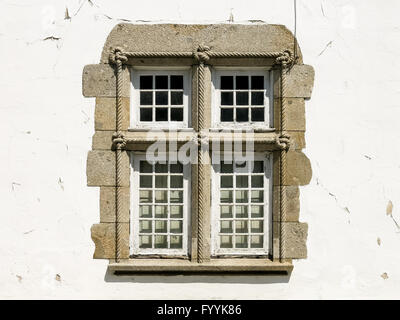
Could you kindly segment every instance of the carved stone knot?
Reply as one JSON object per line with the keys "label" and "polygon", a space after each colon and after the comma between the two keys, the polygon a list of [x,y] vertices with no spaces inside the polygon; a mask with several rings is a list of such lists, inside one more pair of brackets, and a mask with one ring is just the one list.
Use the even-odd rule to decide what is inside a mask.
{"label": "carved stone knot", "polygon": [[120,47],[116,47],[110,52],[109,56],[109,60],[111,64],[117,64],[119,60],[122,64],[128,61],[128,59],[126,55]]}
{"label": "carved stone knot", "polygon": [[278,64],[282,64],[283,66],[287,66],[293,64],[294,62],[294,57],[291,51],[289,50],[285,50],[280,56],[276,58],[276,63]]}
{"label": "carved stone knot", "polygon": [[127,143],[127,139],[125,137],[123,133],[119,132],[115,132],[112,136],[112,148],[114,149],[118,149],[122,150],[125,149]]}
{"label": "carved stone knot", "polygon": [[210,58],[208,54],[208,51],[210,51],[210,47],[203,45],[199,45],[196,52],[194,54],[195,59],[199,61],[199,63],[206,63]]}
{"label": "carved stone knot", "polygon": [[290,135],[289,135],[283,131],[280,135],[276,135],[275,138],[275,143],[280,150],[288,150],[290,146]]}

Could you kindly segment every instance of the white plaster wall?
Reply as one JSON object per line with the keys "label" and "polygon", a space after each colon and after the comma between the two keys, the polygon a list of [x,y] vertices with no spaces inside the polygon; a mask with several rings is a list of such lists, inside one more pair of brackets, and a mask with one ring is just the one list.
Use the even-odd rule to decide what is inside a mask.
{"label": "white plaster wall", "polygon": [[[123,18],[135,22],[225,22],[232,15],[235,22],[260,19],[269,23],[284,24],[293,30],[293,1],[263,0],[232,1],[222,0],[115,1],[97,0],[2,0],[0,4],[0,135],[2,143],[0,157],[0,298],[198,298],[245,298],[249,299],[324,298],[400,298],[400,191],[399,119],[400,115],[400,36],[400,1],[356,0],[298,0],[298,38],[306,63],[314,66],[316,75],[312,99],[306,103],[307,133],[307,147],[305,151],[312,163],[313,177],[310,185],[301,188],[301,220],[309,223],[309,259],[295,262],[295,268],[289,281],[280,277],[113,277],[105,274],[107,261],[92,259],[94,247],[90,237],[90,226],[99,220],[98,189],[86,187],[86,158],[94,131],[94,99],[84,98],[81,93],[81,73],[84,65],[99,62],[102,47],[111,28]],[[389,201],[393,203],[392,215],[386,213]],[[66,7],[72,19],[64,20]]]}

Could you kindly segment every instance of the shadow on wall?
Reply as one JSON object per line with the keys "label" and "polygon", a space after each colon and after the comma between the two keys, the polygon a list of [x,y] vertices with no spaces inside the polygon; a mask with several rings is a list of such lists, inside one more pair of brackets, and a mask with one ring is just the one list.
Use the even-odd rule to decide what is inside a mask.
{"label": "shadow on wall", "polygon": [[231,273],[229,275],[217,274],[189,274],[167,273],[162,275],[158,274],[150,274],[144,275],[143,273],[139,274],[120,274],[116,275],[107,268],[104,278],[105,282],[114,283],[120,282],[145,283],[205,283],[232,283],[255,284],[289,283],[290,278],[290,274],[264,274],[260,275],[254,274],[244,275],[243,273],[235,275]]}

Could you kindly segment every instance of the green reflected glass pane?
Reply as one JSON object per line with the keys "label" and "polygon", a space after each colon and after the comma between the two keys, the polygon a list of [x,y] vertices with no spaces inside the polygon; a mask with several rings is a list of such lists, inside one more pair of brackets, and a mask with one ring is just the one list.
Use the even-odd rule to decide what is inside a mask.
{"label": "green reflected glass pane", "polygon": [[235,193],[236,203],[247,203],[248,201],[248,191],[246,190],[237,190]]}
{"label": "green reflected glass pane", "polygon": [[170,191],[170,202],[173,203],[183,203],[183,191]]}
{"label": "green reflected glass pane", "polygon": [[235,236],[235,248],[247,248],[248,246],[248,236],[242,235],[240,236]]}
{"label": "green reflected glass pane", "polygon": [[220,205],[220,217],[223,218],[232,218],[233,216],[233,206],[226,206],[222,205],[221,207]]}
{"label": "green reflected glass pane", "polygon": [[236,206],[235,209],[236,214],[236,218],[247,218],[248,216],[248,206]]}
{"label": "green reflected glass pane", "polygon": [[182,188],[183,186],[183,176],[179,175],[180,176],[171,176],[170,179],[170,187],[173,188]]}
{"label": "green reflected glass pane", "polygon": [[220,222],[220,232],[223,233],[232,233],[233,231],[232,225],[232,221],[227,220],[223,220],[221,221]]}
{"label": "green reflected glass pane", "polygon": [[233,192],[228,190],[221,190],[220,195],[221,196],[220,201],[222,203],[232,203],[233,201]]}
{"label": "green reflected glass pane", "polygon": [[158,203],[166,203],[168,201],[167,196],[167,191],[161,191],[157,190],[159,191],[155,191],[155,202]]}
{"label": "green reflected glass pane", "polygon": [[152,191],[148,190],[140,190],[139,195],[139,201],[142,203],[151,203],[152,201]]}
{"label": "green reflected glass pane", "polygon": [[155,233],[166,233],[167,231],[167,221],[165,220],[156,220],[155,223]]}
{"label": "green reflected glass pane", "polygon": [[264,200],[263,193],[265,192],[262,190],[252,190],[251,193],[251,202],[256,203],[262,203]]}
{"label": "green reflected glass pane", "polygon": [[261,188],[265,185],[263,183],[264,181],[263,176],[252,176],[251,179],[251,187],[254,188]]}
{"label": "green reflected glass pane", "polygon": [[165,235],[156,235],[155,238],[155,248],[166,248],[168,247],[167,236]]}
{"label": "green reflected glass pane", "polygon": [[261,235],[253,235],[252,237],[251,235],[250,247],[253,248],[263,248],[263,236]]}
{"label": "green reflected glass pane", "polygon": [[170,232],[173,233],[182,233],[183,231],[183,224],[181,220],[171,220],[170,223]]}
{"label": "green reflected glass pane", "polygon": [[155,187],[158,188],[167,188],[168,186],[168,176],[164,175],[160,176],[156,176],[155,179]]}
{"label": "green reflected glass pane", "polygon": [[139,237],[139,247],[142,248],[152,248],[152,237],[149,235],[142,235],[140,236]]}
{"label": "green reflected glass pane", "polygon": [[233,247],[232,242],[232,236],[224,235],[222,236],[220,236],[220,247],[223,248],[231,248]]}
{"label": "green reflected glass pane", "polygon": [[252,218],[256,218],[263,217],[264,215],[264,206],[254,205],[252,205],[251,208],[251,216]]}
{"label": "green reflected glass pane", "polygon": [[139,223],[139,232],[142,233],[151,233],[152,231],[152,221],[150,220],[141,220]]}
{"label": "green reflected glass pane", "polygon": [[171,205],[170,208],[170,217],[173,218],[182,218],[183,216],[183,206],[179,205]]}
{"label": "green reflected glass pane", "polygon": [[233,176],[221,176],[220,179],[220,187],[223,188],[232,188],[233,186]]}
{"label": "green reflected glass pane", "polygon": [[146,205],[140,205],[139,208],[139,217],[144,218],[151,218],[152,216],[152,206]]}
{"label": "green reflected glass pane", "polygon": [[246,220],[236,220],[235,223],[235,229],[236,233],[247,233],[248,231],[248,221]]}
{"label": "green reflected glass pane", "polygon": [[263,231],[263,221],[261,220],[254,220],[256,221],[251,221],[251,232],[254,233],[262,233]]}
{"label": "green reflected glass pane", "polygon": [[248,186],[248,176],[246,175],[244,176],[236,176],[236,188],[247,188]]}
{"label": "green reflected glass pane", "polygon": [[145,176],[141,175],[140,178],[140,188],[151,188],[152,186],[152,176]]}
{"label": "green reflected glass pane", "polygon": [[158,218],[167,218],[168,216],[167,206],[163,206],[157,205],[155,207],[155,217]]}
{"label": "green reflected glass pane", "polygon": [[170,248],[173,249],[181,249],[182,247],[182,236],[178,235],[174,235],[170,236]]}

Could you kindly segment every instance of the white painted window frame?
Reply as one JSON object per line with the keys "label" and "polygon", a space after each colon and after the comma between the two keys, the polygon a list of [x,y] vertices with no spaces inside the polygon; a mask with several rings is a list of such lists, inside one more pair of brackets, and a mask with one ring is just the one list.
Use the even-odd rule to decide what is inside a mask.
{"label": "white painted window frame", "polygon": [[[219,156],[221,160],[220,162],[212,165],[211,176],[212,181],[211,206],[211,252],[212,256],[228,255],[243,256],[262,256],[269,255],[272,251],[272,223],[273,177],[273,156],[272,152],[255,152],[253,161],[264,161],[264,220],[264,248],[249,248],[245,249],[239,248],[220,248],[219,244],[220,216],[219,200],[220,194],[220,163],[223,158],[223,154],[221,152]],[[231,152],[231,159],[234,159],[235,153]]]}
{"label": "white painted window frame", "polygon": [[[273,70],[269,67],[213,67],[212,72],[212,84],[211,123],[214,128],[225,129],[248,129],[264,127],[265,129],[269,129],[273,128],[273,97]],[[221,76],[237,76],[235,75],[264,76],[264,85],[266,92],[264,99],[264,106],[265,110],[264,115],[264,122],[251,122],[251,118],[250,121],[241,123],[235,122],[221,122],[220,115],[220,80]],[[231,106],[235,109],[237,106]],[[246,107],[245,105],[240,107]]]}
{"label": "white painted window frame", "polygon": [[[141,160],[146,160],[146,154],[142,152],[130,152],[131,173],[130,184],[130,255],[156,255],[156,254],[168,256],[188,256],[190,251],[191,223],[191,217],[190,213],[191,205],[191,185],[190,181],[191,177],[191,164],[183,164],[183,216],[182,249],[154,248],[139,248],[139,175],[140,177],[139,166]],[[170,219],[168,218],[167,229],[169,232],[169,223]],[[170,202],[164,203],[169,206]],[[153,211],[153,216],[152,220],[155,220]],[[153,231],[154,229],[154,222],[153,224]]]}
{"label": "white painted window frame", "polygon": [[[130,70],[131,85],[130,104],[130,129],[176,129],[187,128],[191,126],[191,102],[192,90],[191,79],[192,79],[190,67],[131,67]],[[171,121],[155,121],[155,112],[153,112],[153,121],[149,122],[140,121],[140,75],[183,75],[183,82],[184,86],[183,95],[183,122]],[[156,107],[154,99],[153,100],[153,108]],[[172,89],[168,89],[169,92]]]}

